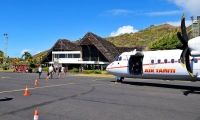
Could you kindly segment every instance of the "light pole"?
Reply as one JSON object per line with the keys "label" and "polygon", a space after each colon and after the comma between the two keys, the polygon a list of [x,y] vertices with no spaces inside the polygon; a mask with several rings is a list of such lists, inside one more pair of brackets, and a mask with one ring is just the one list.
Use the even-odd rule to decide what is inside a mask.
{"label": "light pole", "polygon": [[7,46],[8,38],[8,34],[3,34],[5,38],[4,51],[3,62],[4,66],[6,63],[6,61],[7,57],[6,59],[7,55]]}
{"label": "light pole", "polygon": [[194,33],[193,22],[194,18],[195,17],[191,16],[192,24],[192,30],[193,28],[192,33],[194,37]]}

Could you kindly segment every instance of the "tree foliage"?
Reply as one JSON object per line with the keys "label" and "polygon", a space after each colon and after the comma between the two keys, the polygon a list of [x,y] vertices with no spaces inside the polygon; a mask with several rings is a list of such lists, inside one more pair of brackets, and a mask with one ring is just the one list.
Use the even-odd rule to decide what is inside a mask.
{"label": "tree foliage", "polygon": [[4,63],[3,62],[3,59],[4,55],[3,51],[0,50],[0,64]]}
{"label": "tree foliage", "polygon": [[148,45],[149,50],[165,50],[172,49],[176,49],[176,45],[180,43],[180,42],[176,34],[177,33],[172,33],[170,34],[166,34],[162,36],[162,37],[157,40],[153,41],[152,43]]}
{"label": "tree foliage", "polygon": [[31,62],[32,58],[33,58],[31,54],[27,51],[25,52],[24,53],[21,58],[28,62]]}

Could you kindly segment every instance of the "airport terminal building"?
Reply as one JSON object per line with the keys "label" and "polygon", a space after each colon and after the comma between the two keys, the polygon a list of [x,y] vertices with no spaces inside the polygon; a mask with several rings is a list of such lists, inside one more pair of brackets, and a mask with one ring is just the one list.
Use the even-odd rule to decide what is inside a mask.
{"label": "airport terminal building", "polygon": [[[68,69],[83,67],[85,68],[83,69],[97,69],[104,70],[108,64],[109,64],[116,59],[115,58],[121,54],[122,52],[134,50],[136,48],[132,47],[116,47],[115,45],[108,41],[100,37],[93,33],[89,32],[78,42],[80,43],[76,44],[68,40],[64,39],[59,39],[48,52],[46,56],[42,59],[41,64],[45,64],[48,65],[52,64],[55,66],[61,66],[68,67]],[[143,49],[141,48],[137,49],[138,50]]]}

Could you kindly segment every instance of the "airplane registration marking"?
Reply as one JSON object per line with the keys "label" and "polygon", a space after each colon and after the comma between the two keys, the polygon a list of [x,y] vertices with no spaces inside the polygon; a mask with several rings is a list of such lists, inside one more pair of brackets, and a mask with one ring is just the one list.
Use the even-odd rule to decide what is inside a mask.
{"label": "airplane registration marking", "polygon": [[172,68],[154,68],[156,69],[151,68],[147,68],[147,70],[146,68],[144,72],[149,73],[176,73],[176,69]]}

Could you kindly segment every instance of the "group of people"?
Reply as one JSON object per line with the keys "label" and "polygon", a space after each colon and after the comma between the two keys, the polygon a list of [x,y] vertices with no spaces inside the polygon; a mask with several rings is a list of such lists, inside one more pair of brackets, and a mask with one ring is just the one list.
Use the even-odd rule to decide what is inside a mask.
{"label": "group of people", "polygon": [[[53,74],[57,74],[58,76],[58,78],[60,78],[62,74],[63,75],[67,75],[66,74],[67,71],[65,67],[58,66],[57,68],[57,66],[55,67],[51,65],[48,70],[47,72],[47,76],[50,80],[51,79],[53,78]],[[38,69],[39,76],[39,80],[40,79],[42,71],[42,69],[41,64]]]}
{"label": "group of people", "polygon": [[48,76],[51,80],[53,78],[53,74],[57,74],[59,79],[61,76],[62,75],[66,75],[67,70],[66,69],[65,67],[57,66],[55,67],[51,65],[49,68],[49,70],[47,72],[47,78]]}
{"label": "group of people", "polygon": [[84,67],[82,66],[83,67],[79,67],[79,72],[83,72],[84,71]]}

